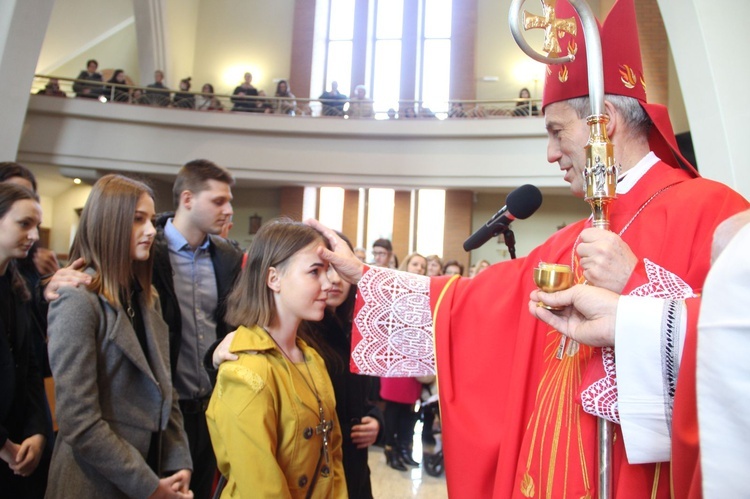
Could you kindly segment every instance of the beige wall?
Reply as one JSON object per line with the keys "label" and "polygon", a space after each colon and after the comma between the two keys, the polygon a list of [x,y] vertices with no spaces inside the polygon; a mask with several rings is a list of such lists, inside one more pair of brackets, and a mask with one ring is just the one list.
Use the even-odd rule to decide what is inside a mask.
{"label": "beige wall", "polygon": [[[195,58],[197,42],[197,34],[199,22],[199,14],[200,0],[166,0],[164,28],[166,58],[168,67],[163,68],[166,72],[166,83],[171,88],[179,88],[179,81],[189,76],[193,78],[191,90],[196,92],[201,86],[200,80],[195,78]],[[152,75],[143,75],[148,84],[153,81]]]}
{"label": "beige wall", "polygon": [[[529,87],[533,98],[541,98],[544,66],[531,60],[518,48],[510,33],[507,20],[510,0],[478,0],[478,11],[475,72],[476,80],[476,99],[481,100],[516,98],[521,87]],[[533,46],[541,46],[543,35],[539,29],[529,33],[528,40]],[[531,5],[527,2],[527,8],[533,10],[538,8],[537,2]],[[498,81],[484,81],[485,77],[498,77]],[[538,79],[535,93],[534,79]]]}
{"label": "beige wall", "polygon": [[275,79],[289,79],[290,69],[294,0],[254,1],[216,0],[204,0],[200,2],[198,26],[195,38],[195,62],[194,77],[196,86],[211,81],[216,91],[230,93],[240,83],[246,70],[252,72],[254,85],[272,95],[275,91]]}
{"label": "beige wall", "polygon": [[52,250],[59,254],[67,255],[75,232],[77,230],[79,217],[75,211],[75,209],[83,207],[91,189],[89,185],[81,185],[72,187],[55,198],[52,218],[50,244]]}
{"label": "beige wall", "polygon": [[137,70],[137,64],[132,67],[126,66],[126,60],[117,60],[117,46],[126,46],[136,54],[134,31],[127,43],[116,43],[108,44],[103,41],[116,35],[123,27],[133,22],[133,7],[131,1],[73,0],[55,0],[51,17],[36,68],[36,73],[75,77],[85,66],[85,59],[98,58],[102,67],[121,67],[132,73]]}
{"label": "beige wall", "polygon": [[691,131],[686,109],[684,103],[682,91],[673,58],[670,55],[669,62],[669,87],[668,91],[669,99],[667,106],[669,110],[670,119],[672,123],[675,134]]}
{"label": "beige wall", "polygon": [[234,198],[233,203],[234,212],[233,219],[234,225],[230,232],[229,237],[235,240],[244,248],[248,247],[252,240],[253,236],[249,234],[249,218],[256,214],[262,218],[262,222],[264,223],[281,215],[281,189],[263,189],[233,188],[233,194]]}

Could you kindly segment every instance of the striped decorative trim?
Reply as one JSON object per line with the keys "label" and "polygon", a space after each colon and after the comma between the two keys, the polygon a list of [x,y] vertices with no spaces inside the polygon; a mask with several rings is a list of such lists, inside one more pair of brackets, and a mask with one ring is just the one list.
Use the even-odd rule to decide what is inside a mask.
{"label": "striped decorative trim", "polygon": [[662,371],[664,391],[664,408],[669,432],[671,436],[671,428],[673,408],[680,362],[679,353],[679,331],[684,302],[671,300],[666,302],[663,310],[661,334],[662,367]]}

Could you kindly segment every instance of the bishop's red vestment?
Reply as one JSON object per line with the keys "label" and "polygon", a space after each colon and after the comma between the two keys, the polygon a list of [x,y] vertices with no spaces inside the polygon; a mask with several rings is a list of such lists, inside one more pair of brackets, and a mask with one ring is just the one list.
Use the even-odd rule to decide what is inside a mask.
{"label": "bishop's red vestment", "polygon": [[[618,419],[615,363],[612,349],[595,349],[569,342],[561,361],[555,357],[562,336],[527,312],[528,295],[535,287],[532,270],[540,261],[572,265],[577,279],[582,282],[582,272],[574,256],[579,233],[591,223],[585,220],[563,228],[526,257],[496,264],[471,279],[442,277],[428,278],[383,269],[369,268],[360,281],[353,332],[352,371],[381,376],[417,376],[431,373],[436,362],[448,488],[451,498],[597,498],[596,418],[583,409]],[[725,186],[658,162],[625,194],[619,195],[611,210],[611,230],[618,233],[640,260],[622,294],[681,299],[699,295],[709,266],[712,234],[718,223],[749,206],[741,196]],[[669,464],[630,465],[627,461],[620,427],[616,425],[614,445],[614,480],[615,498],[669,497]]]}

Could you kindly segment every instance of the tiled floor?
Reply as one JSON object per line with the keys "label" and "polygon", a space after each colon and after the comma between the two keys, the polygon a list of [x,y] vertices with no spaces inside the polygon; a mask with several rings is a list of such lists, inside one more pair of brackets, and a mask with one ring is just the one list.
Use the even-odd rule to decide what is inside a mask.
{"label": "tiled floor", "polygon": [[[398,471],[386,466],[383,447],[374,446],[369,449],[369,462],[373,494],[376,499],[410,499],[414,498],[435,499],[447,499],[446,479],[444,474],[439,477],[433,477],[424,472],[422,466],[416,468],[410,467],[408,471]],[[421,422],[416,424],[415,433],[413,459],[422,462]]]}

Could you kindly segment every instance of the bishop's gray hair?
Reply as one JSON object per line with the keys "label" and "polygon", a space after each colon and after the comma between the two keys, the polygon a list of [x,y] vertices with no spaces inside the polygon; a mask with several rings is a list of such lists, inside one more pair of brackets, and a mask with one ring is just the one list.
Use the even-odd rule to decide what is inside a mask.
{"label": "bishop's gray hair", "polygon": [[[648,137],[652,124],[651,120],[637,99],[620,95],[606,94],[604,99],[610,102],[622,116],[630,132],[634,136],[639,136]],[[583,119],[591,114],[590,101],[588,97],[577,97],[566,101],[576,112],[579,118]]]}

